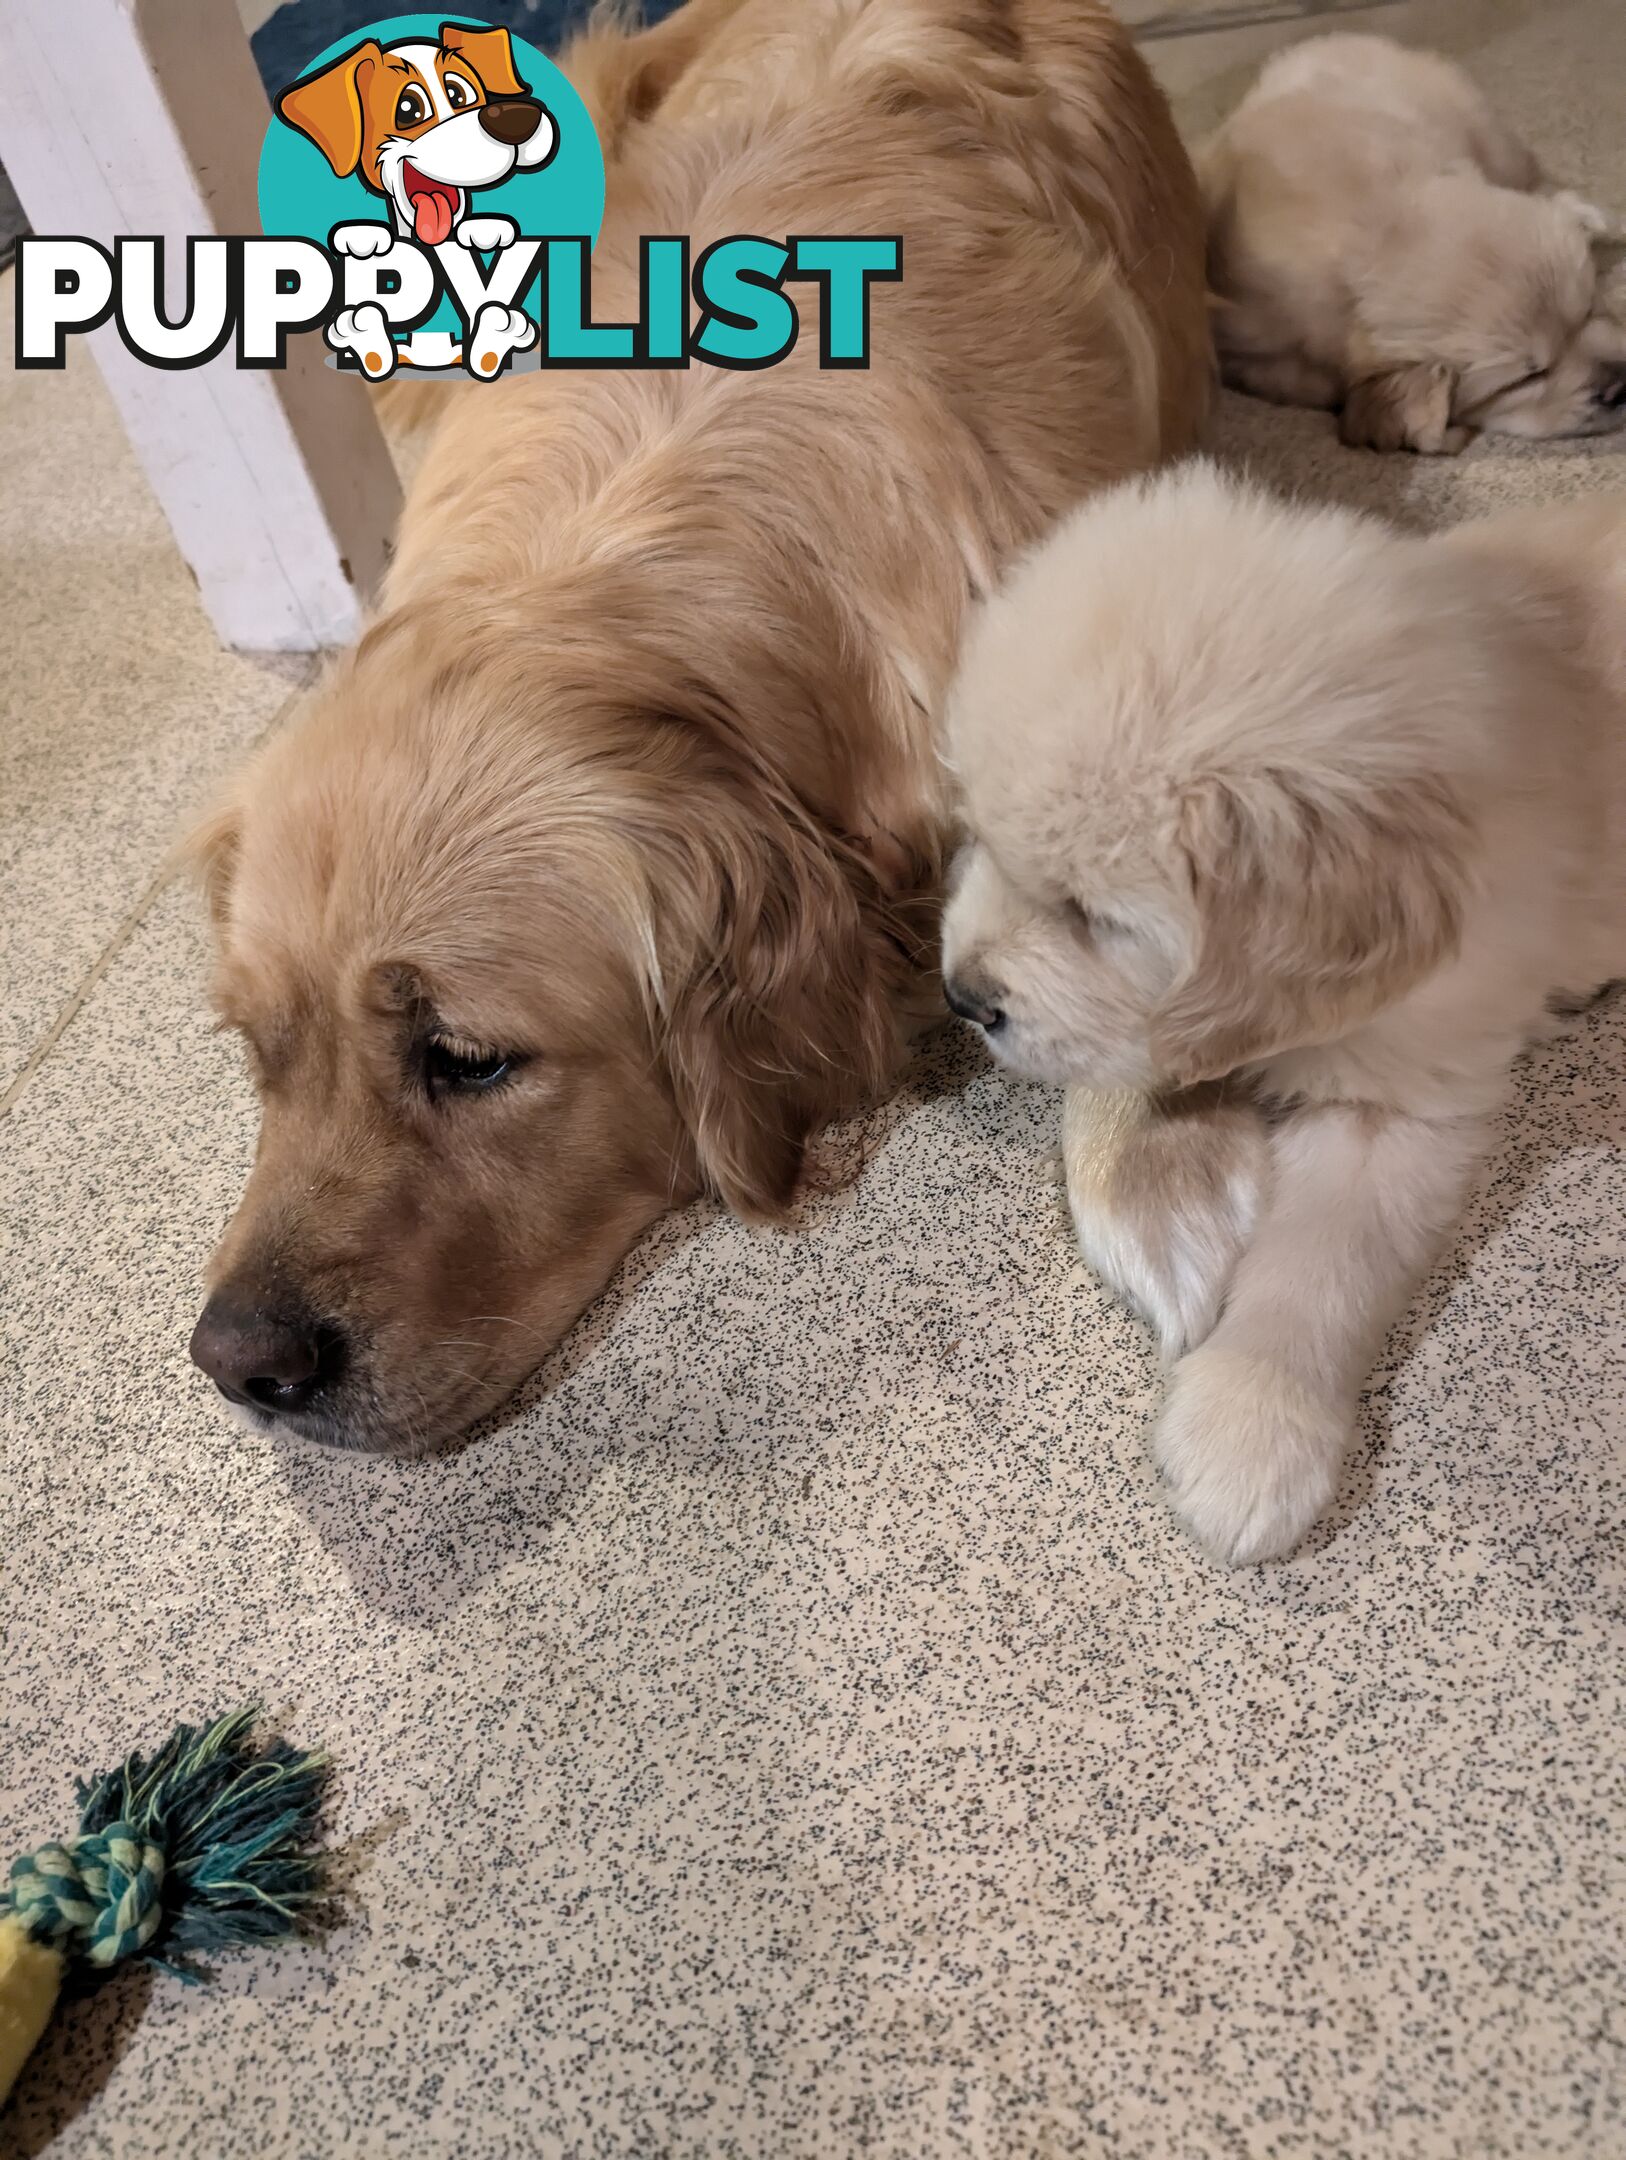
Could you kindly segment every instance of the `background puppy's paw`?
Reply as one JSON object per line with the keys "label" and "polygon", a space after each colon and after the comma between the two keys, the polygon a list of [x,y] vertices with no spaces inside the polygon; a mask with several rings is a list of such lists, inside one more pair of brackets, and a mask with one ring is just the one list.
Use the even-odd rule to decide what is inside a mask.
{"label": "background puppy's paw", "polygon": [[1263,1118],[1251,1102],[1221,1100],[1213,1090],[1194,1090],[1180,1097],[1162,1099],[1069,1092],[1064,1110],[1063,1147],[1071,1212],[1082,1255],[1112,1290],[1151,1326],[1165,1360],[1178,1359],[1212,1332],[1233,1272],[1261,1210],[1269,1171],[1268,1137]]}
{"label": "background puppy's paw", "polygon": [[1353,1420],[1345,1408],[1312,1395],[1278,1367],[1243,1354],[1210,1346],[1187,1357],[1175,1371],[1166,1405],[1153,1433],[1152,1451],[1176,1515],[1205,1549],[1227,1565],[1242,1566],[1288,1555],[1333,1499]]}
{"label": "background puppy's paw", "polygon": [[1421,363],[1386,370],[1348,385],[1339,419],[1340,436],[1347,446],[1389,452],[1404,450],[1431,455],[1458,455],[1472,439],[1473,430],[1452,421],[1452,407],[1458,384],[1454,371],[1443,363]]}

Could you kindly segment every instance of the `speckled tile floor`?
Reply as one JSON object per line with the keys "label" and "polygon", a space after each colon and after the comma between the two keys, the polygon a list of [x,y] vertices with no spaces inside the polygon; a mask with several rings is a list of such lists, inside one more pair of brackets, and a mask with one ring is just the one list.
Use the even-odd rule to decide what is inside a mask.
{"label": "speckled tile floor", "polygon": [[[0,1102],[6,1098],[119,930],[142,905],[165,847],[198,794],[268,725],[310,665],[292,658],[250,660],[218,649],[159,510],[128,450],[94,368],[83,356],[65,376],[11,371],[9,335],[0,394],[0,873],[5,941],[0,964]],[[0,318],[12,321],[14,272],[0,276]]]}
{"label": "speckled tile floor", "polygon": [[[63,2015],[0,2124],[0,2153],[177,2160],[413,2159],[1120,2155],[1125,2160],[1597,2160],[1626,2151],[1626,2010],[1622,2010],[1626,1593],[1621,1452],[1626,1399],[1626,1008],[1603,1008],[1531,1063],[1469,1223],[1388,1348],[1335,1516],[1292,1563],[1231,1577],[1199,1560],[1161,1513],[1141,1445],[1159,1381],[1142,1332],[1098,1293],[1064,1238],[1052,1159],[1056,1105],[943,1038],[883,1114],[823,1142],[834,1177],[793,1235],[750,1232],[697,1208],[650,1239],[502,1426],[456,1458],[418,1466],[332,1460],[250,1443],[220,1423],[184,1359],[200,1264],[252,1145],[244,1080],[201,1006],[202,937],[185,895],[139,904],[169,820],[222,756],[270,721],[282,686],[214,653],[86,372],[0,385],[5,480],[7,748],[26,780],[6,801],[5,1043],[22,1084],[0,1129],[5,1565],[0,1824],[13,1847],[64,1824],[73,1774],[210,1707],[257,1695],[338,1760],[337,1833],[364,1841],[349,1924],[322,1944],[228,1963],[211,1991],[128,1975]],[[1466,55],[1564,173],[1626,208],[1626,13],[1609,0],[1422,0],[1381,14]],[[1477,450],[1451,465],[1343,453],[1323,420],[1225,401],[1215,441],[1278,478],[1432,523],[1507,499],[1616,484],[1619,449]],[[1194,125],[1224,107],[1279,27],[1159,44],[1156,54]],[[62,441],[67,414],[99,445],[94,476]]]}

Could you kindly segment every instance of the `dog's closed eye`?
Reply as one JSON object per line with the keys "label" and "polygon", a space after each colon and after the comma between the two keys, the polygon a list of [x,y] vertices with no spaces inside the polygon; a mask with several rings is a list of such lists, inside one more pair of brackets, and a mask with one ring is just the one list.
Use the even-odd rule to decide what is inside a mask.
{"label": "dog's closed eye", "polygon": [[522,1055],[482,1045],[439,1030],[425,1041],[420,1052],[423,1081],[432,1099],[439,1100],[450,1095],[485,1093],[502,1085],[525,1060]]}

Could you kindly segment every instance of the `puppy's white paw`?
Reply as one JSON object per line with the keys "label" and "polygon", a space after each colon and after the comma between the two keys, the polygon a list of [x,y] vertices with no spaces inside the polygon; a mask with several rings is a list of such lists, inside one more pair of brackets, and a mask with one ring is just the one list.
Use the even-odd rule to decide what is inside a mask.
{"label": "puppy's white paw", "polygon": [[350,351],[371,380],[383,380],[395,370],[397,356],[389,326],[381,308],[371,303],[341,310],[324,332],[326,341],[335,351]]}
{"label": "puppy's white paw", "polygon": [[1558,190],[1550,199],[1570,214],[1589,239],[1600,241],[1617,241],[1623,237],[1622,220],[1571,190]]}
{"label": "puppy's white paw", "polygon": [[1063,1121],[1063,1147],[1071,1214],[1083,1256],[1114,1292],[1151,1325],[1164,1360],[1177,1360],[1212,1332],[1238,1259],[1258,1219],[1269,1179],[1269,1139],[1261,1113],[1247,1101],[1223,1101],[1211,1090],[1161,1102],[1138,1096],[1104,1096],[1074,1090],[1067,1097]]}
{"label": "puppy's white paw", "polygon": [[1210,1345],[1185,1358],[1175,1371],[1168,1399],[1153,1434],[1152,1451],[1177,1517],[1215,1558],[1233,1567],[1289,1555],[1332,1500],[1353,1419],[1348,1409],[1310,1394],[1282,1369],[1259,1359]]}
{"label": "puppy's white paw", "polygon": [[488,214],[466,217],[456,228],[453,236],[457,244],[468,250],[492,251],[508,247],[517,238],[519,229],[515,221],[505,216]]}
{"label": "puppy's white paw", "polygon": [[395,235],[390,224],[368,221],[345,224],[335,227],[330,236],[330,244],[337,253],[349,257],[362,259],[386,253],[394,243]]}
{"label": "puppy's white paw", "polygon": [[522,310],[491,302],[481,306],[473,324],[466,355],[466,364],[470,372],[485,379],[496,375],[510,354],[528,349],[538,338],[537,326]]}

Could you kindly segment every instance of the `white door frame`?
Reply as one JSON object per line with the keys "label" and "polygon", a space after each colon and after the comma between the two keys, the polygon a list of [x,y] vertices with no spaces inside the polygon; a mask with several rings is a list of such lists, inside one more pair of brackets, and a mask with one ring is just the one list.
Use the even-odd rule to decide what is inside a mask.
{"label": "white door frame", "polygon": [[[110,323],[88,334],[103,376],[221,640],[232,647],[308,651],[348,641],[382,572],[400,501],[397,478],[362,381],[327,368],[319,337],[291,338],[285,370],[238,370],[230,349],[194,370],[157,370],[133,358]],[[187,236],[258,234],[257,168],[270,110],[234,0],[0,0],[0,154],[35,231],[111,242],[115,235],[163,235],[172,309],[183,305],[184,243]]]}

